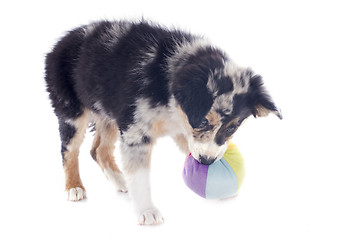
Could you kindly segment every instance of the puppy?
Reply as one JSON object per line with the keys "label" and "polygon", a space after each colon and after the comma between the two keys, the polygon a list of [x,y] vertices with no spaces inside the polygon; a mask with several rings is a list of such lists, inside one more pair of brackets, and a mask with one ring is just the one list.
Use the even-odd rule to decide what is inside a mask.
{"label": "puppy", "polygon": [[[139,217],[139,224],[149,225],[163,222],[163,217],[151,201],[149,177],[150,157],[153,146],[157,138],[166,135],[172,136],[180,148],[187,154],[191,152],[194,157],[204,164],[210,164],[222,157],[232,136],[245,119],[252,115],[259,118],[273,112],[281,119],[281,113],[264,88],[262,78],[250,69],[239,67],[221,50],[211,45],[203,38],[177,30],[170,30],[144,21],[138,22],[116,21],[101,21],[77,28],[67,33],[46,57],[46,85],[55,113],[58,117],[61,140],[61,150],[66,180],[66,189],[70,201],[77,201],[83,199],[86,193],[79,174],[78,161],[79,148],[89,123],[93,123],[96,131],[91,151],[91,155],[101,168],[108,179],[124,192],[128,189]],[[121,150],[126,182],[113,157],[114,145],[118,137],[121,142]]]}

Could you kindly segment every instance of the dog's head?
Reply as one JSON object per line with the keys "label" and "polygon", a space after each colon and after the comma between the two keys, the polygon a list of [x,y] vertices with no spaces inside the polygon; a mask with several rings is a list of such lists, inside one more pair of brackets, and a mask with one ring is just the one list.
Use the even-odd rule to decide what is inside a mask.
{"label": "dog's head", "polygon": [[173,80],[172,90],[182,116],[185,120],[185,131],[191,153],[197,160],[204,164],[210,164],[222,157],[227,148],[230,139],[245,119],[252,115],[255,117],[261,117],[273,113],[282,119],[281,111],[277,108],[265,89],[263,83],[261,76],[257,75],[250,69],[238,67],[221,52],[212,48],[198,51],[187,59],[177,72]]}

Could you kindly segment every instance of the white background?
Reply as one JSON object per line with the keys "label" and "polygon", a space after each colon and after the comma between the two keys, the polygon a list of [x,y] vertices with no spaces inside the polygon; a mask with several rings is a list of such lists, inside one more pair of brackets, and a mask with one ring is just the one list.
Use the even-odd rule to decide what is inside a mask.
{"label": "white background", "polygon": [[[0,218],[0,239],[317,239],[346,239],[346,199],[345,114],[346,20],[345,7],[341,2],[331,1],[203,1],[68,1],[1,1],[0,6],[0,92],[1,115]],[[167,137],[159,141],[153,153],[152,183],[154,201],[165,217],[165,224],[154,227],[141,227],[136,224],[137,220],[128,196],[116,193],[99,168],[89,155],[92,134],[88,133],[80,154],[81,176],[88,193],[88,200],[76,203],[66,202],[57,120],[50,106],[44,83],[44,56],[66,30],[98,19],[138,19],[142,16],[168,26],[175,26],[206,36],[216,45],[221,47],[236,61],[242,65],[251,67],[263,76],[268,89],[285,116],[281,122],[273,116],[262,119],[250,119],[236,134],[234,141],[241,149],[245,160],[247,173],[243,187],[236,198],[220,201],[205,200],[191,192],[183,183],[181,173],[185,157]]]}

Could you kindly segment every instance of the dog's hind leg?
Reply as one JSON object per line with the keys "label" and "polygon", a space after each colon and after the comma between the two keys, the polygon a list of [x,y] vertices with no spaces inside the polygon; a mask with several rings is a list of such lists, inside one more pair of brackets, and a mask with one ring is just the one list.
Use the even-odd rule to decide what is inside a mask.
{"label": "dog's hind leg", "polygon": [[82,144],[87,127],[90,119],[88,111],[84,111],[82,115],[81,115],[75,119],[59,119],[59,128],[61,137],[62,145],[62,149],[61,149],[63,160],[63,165],[65,173],[65,184],[66,190],[68,194],[68,200],[74,201],[78,201],[86,197],[86,192],[84,187],[80,178],[78,158],[80,145]]}
{"label": "dog's hind leg", "polygon": [[116,187],[118,191],[123,192],[127,192],[126,184],[122,173],[118,167],[115,161],[114,156],[115,143],[117,139],[118,134],[118,130],[117,126],[114,121],[107,119],[102,118],[98,116],[94,117],[96,131],[92,148],[90,152],[92,157],[98,164],[101,168],[108,180],[112,182]]}
{"label": "dog's hind leg", "polygon": [[70,32],[58,42],[52,51],[46,57],[46,77],[47,88],[55,113],[59,120],[59,127],[62,144],[62,154],[64,167],[66,178],[66,190],[69,192],[68,199],[75,201],[82,199],[85,195],[85,190],[80,179],[78,163],[78,158],[79,148],[82,142],[89,120],[89,112],[83,108],[84,106],[78,97],[76,90],[76,84],[75,73],[85,38],[85,32],[83,28],[78,28]]}

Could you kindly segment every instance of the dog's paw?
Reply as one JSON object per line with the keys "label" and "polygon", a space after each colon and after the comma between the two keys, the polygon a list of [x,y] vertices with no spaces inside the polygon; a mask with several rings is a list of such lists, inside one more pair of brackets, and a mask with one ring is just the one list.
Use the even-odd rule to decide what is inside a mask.
{"label": "dog's paw", "polygon": [[151,208],[143,211],[139,214],[138,223],[141,225],[153,225],[160,224],[164,222],[164,220],[160,212],[155,208]]}
{"label": "dog's paw", "polygon": [[85,198],[86,198],[86,191],[79,187],[75,187],[77,188],[72,188],[68,190],[67,189],[68,199],[70,201],[79,201]]}
{"label": "dog's paw", "polygon": [[123,193],[127,193],[128,191],[128,190],[125,184],[123,185],[118,185],[117,188],[118,192]]}
{"label": "dog's paw", "polygon": [[126,193],[128,192],[128,188],[127,187],[126,182],[122,174],[121,174],[116,178],[115,185],[117,188],[118,192]]}

